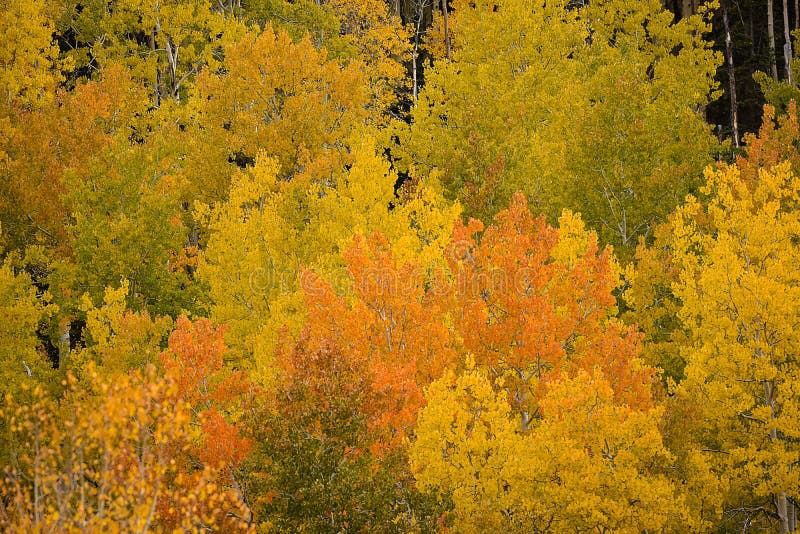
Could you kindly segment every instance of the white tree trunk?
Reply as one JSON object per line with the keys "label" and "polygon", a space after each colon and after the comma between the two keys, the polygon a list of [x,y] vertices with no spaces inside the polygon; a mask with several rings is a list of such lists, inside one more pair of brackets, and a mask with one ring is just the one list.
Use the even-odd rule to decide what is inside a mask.
{"label": "white tree trunk", "polygon": [[778,81],[778,73],[776,61],[774,22],[774,0],[768,0],[767,3],[768,38],[768,43],[770,54],[771,73],[774,80]]}
{"label": "white tree trunk", "polygon": [[791,37],[789,22],[788,0],[783,0],[783,11],[784,33],[785,42],[784,47],[784,55],[787,81],[793,87],[793,77],[791,69],[791,63],[793,56]]}

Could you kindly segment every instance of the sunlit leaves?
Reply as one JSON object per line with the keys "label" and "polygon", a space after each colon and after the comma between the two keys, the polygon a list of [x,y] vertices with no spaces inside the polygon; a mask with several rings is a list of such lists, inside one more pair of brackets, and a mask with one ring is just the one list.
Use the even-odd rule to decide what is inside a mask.
{"label": "sunlit leaves", "polygon": [[[234,423],[241,415],[241,411],[249,400],[251,389],[246,376],[242,371],[232,371],[224,367],[223,357],[227,349],[224,343],[224,328],[216,328],[208,319],[201,319],[193,323],[183,316],[176,321],[176,329],[170,334],[168,350],[161,354],[160,358],[167,372],[174,376],[179,396],[192,406],[204,435],[193,451],[205,465],[235,470],[252,448],[252,442],[240,434],[240,430]],[[225,479],[233,479],[230,473]]]}
{"label": "sunlit leaves", "polygon": [[197,430],[191,425],[191,407],[182,399],[173,377],[160,377],[150,365],[146,370],[115,378],[112,382],[97,380],[91,392],[80,391],[72,381],[66,396],[61,402],[49,401],[37,391],[31,404],[19,404],[8,397],[2,415],[8,423],[7,436],[15,451],[15,461],[4,469],[2,487],[5,498],[0,505],[0,525],[7,529],[31,532],[45,530],[94,532],[213,528],[228,531],[247,531],[246,508],[233,494],[216,486],[216,471],[210,467],[191,469],[182,459]]}
{"label": "sunlit leaves", "polygon": [[447,375],[428,389],[428,405],[421,411],[416,441],[411,445],[410,464],[421,486],[453,497],[456,530],[568,532],[611,529],[626,532],[685,526],[689,520],[679,490],[664,473],[671,461],[670,454],[664,447],[658,427],[659,409],[640,410],[614,401],[613,389],[599,370],[558,377],[541,400],[542,416],[525,432],[520,432],[518,418],[503,389],[497,389],[485,371],[469,368],[460,376]]}
{"label": "sunlit leaves", "polygon": [[781,493],[796,494],[798,486],[794,465],[800,452],[794,442],[799,433],[796,414],[800,412],[794,355],[799,342],[796,326],[800,259],[797,243],[800,228],[797,207],[800,196],[800,183],[787,162],[773,168],[761,168],[757,177],[743,177],[736,166],[706,171],[708,203],[689,198],[670,225],[675,238],[672,250],[681,274],[672,287],[683,305],[677,313],[688,336],[681,353],[686,362],[686,378],[675,391],[682,403],[694,409],[697,423],[692,436],[698,448],[722,452],[709,454],[709,459],[731,487],[725,507],[736,508],[743,501],[749,508],[776,499],[779,515]]}
{"label": "sunlit leaves", "polygon": [[51,388],[56,375],[42,348],[37,333],[47,317],[56,311],[55,307],[49,304],[49,295],[38,295],[29,275],[16,269],[12,258],[7,258],[0,266],[0,396],[12,392],[18,395],[22,388],[32,389],[36,385],[44,385],[46,389]]}
{"label": "sunlit leaves", "polygon": [[15,104],[24,107],[34,108],[47,104],[52,101],[57,84],[62,80],[60,69],[69,65],[58,59],[58,47],[53,39],[54,27],[53,21],[47,17],[46,2],[39,0],[20,2],[5,0],[0,5],[0,32],[4,35],[6,42],[0,54],[0,121],[5,116],[7,106]]}
{"label": "sunlit leaves", "polygon": [[230,324],[229,341],[233,356],[254,362],[267,381],[274,342],[280,326],[287,325],[294,333],[299,330],[304,312],[298,277],[303,266],[340,279],[345,270],[341,254],[348,246],[354,232],[369,234],[379,230],[386,235],[391,249],[402,261],[415,262],[425,268],[433,264],[443,265],[442,253],[459,209],[446,203],[434,190],[420,186],[398,202],[393,189],[397,177],[375,152],[373,139],[365,138],[349,156],[355,160],[349,170],[340,169],[332,177],[333,182],[309,188],[294,180],[287,182],[279,179],[277,162],[260,156],[255,166],[234,176],[228,202],[200,209],[200,214],[207,213],[212,234],[198,270],[198,276],[209,284],[213,302],[212,317],[216,322]]}
{"label": "sunlit leaves", "polygon": [[648,236],[652,225],[662,219],[698,181],[699,172],[709,160],[713,141],[698,109],[710,100],[718,58],[701,38],[708,28],[698,15],[672,24],[672,16],[655,0],[631,3],[620,0],[582,3],[529,0],[524,1],[456,3],[451,22],[456,45],[452,61],[439,61],[426,74],[426,84],[412,113],[413,121],[410,131],[400,136],[405,163],[415,172],[426,175],[431,169],[439,170],[451,195],[462,200],[469,214],[485,220],[503,208],[515,190],[523,190],[539,210],[554,218],[566,207],[581,212],[585,220],[596,229],[603,239],[630,252],[640,236]]}
{"label": "sunlit leaves", "polygon": [[485,365],[497,375],[505,377],[514,397],[510,401],[525,412],[532,412],[532,399],[549,380],[563,371],[573,372],[598,366],[613,385],[619,399],[634,405],[647,405],[653,370],[642,366],[638,359],[639,339],[635,330],[623,327],[613,318],[615,302],[612,292],[617,284],[616,273],[609,249],[599,253],[596,234],[586,231],[570,214],[563,215],[564,234],[546,224],[544,217],[533,218],[522,194],[518,193],[507,210],[499,213],[495,223],[482,232],[483,225],[473,219],[467,226],[457,225],[447,255],[455,280],[453,317],[466,349],[473,354],[478,365]]}

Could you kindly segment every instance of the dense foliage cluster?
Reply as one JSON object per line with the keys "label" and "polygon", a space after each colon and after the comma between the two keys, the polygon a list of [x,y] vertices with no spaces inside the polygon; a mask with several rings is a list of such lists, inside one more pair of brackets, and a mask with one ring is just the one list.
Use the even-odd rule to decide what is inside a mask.
{"label": "dense foliage cluster", "polygon": [[[759,131],[739,137],[736,113],[726,134],[707,122],[722,94],[718,72],[733,56],[712,41],[721,15],[729,32],[731,4],[645,0],[320,0],[0,0],[0,248],[0,531],[18,532],[795,532],[800,493],[800,138],[788,20],[798,5],[768,6],[773,34],[775,13],[784,14],[787,71],[757,74],[767,101]],[[724,94],[736,112],[734,81]],[[746,13],[758,2],[741,2],[734,13]]]}

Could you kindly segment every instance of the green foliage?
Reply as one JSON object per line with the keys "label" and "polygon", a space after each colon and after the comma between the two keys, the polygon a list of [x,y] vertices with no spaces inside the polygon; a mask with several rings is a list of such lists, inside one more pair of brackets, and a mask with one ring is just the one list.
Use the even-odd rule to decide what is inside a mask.
{"label": "green foliage", "polygon": [[[763,93],[766,103],[776,108],[779,114],[783,114],[787,112],[791,101],[800,101],[800,90],[796,87],[783,80],[775,80],[767,74],[758,70],[753,77]],[[794,73],[800,71],[800,59],[795,58],[792,63],[792,69]]]}
{"label": "green foliage", "polygon": [[74,262],[60,262],[49,280],[67,301],[88,292],[93,302],[99,304],[106,287],[118,285],[123,278],[129,282],[128,305],[134,310],[147,310],[157,315],[178,315],[184,311],[196,312],[203,309],[205,303],[201,286],[194,282],[192,272],[181,259],[181,254],[188,245],[188,231],[183,222],[184,209],[180,200],[181,184],[176,175],[182,152],[158,134],[169,134],[161,130],[144,142],[133,142],[120,136],[90,164],[84,173],[71,172],[67,179],[70,191],[68,198],[73,221],[69,228]]}
{"label": "green foliage", "polygon": [[21,391],[31,391],[38,385],[54,391],[58,389],[58,374],[42,349],[37,333],[44,330],[48,318],[58,310],[52,305],[48,294],[39,294],[29,275],[18,270],[15,266],[17,258],[10,256],[0,266],[0,399],[7,394],[20,395]]}
{"label": "green foliage", "polygon": [[356,50],[341,31],[341,24],[334,10],[330,5],[308,0],[302,0],[295,2],[289,2],[285,0],[264,0],[259,2],[255,2],[247,9],[247,18],[263,27],[271,23],[273,27],[281,29],[290,35],[293,41],[297,42],[308,35],[316,48],[324,48],[336,59],[355,58]]}
{"label": "green foliage", "polygon": [[[397,453],[379,458],[370,452],[371,432],[358,407],[363,400],[365,377],[358,368],[343,366],[345,355],[333,348],[322,348],[316,353],[299,356],[309,372],[320,373],[326,384],[326,397],[318,397],[301,376],[289,377],[277,387],[275,406],[265,408],[259,419],[262,423],[256,437],[260,445],[247,469],[250,473],[249,493],[254,496],[255,510],[265,531],[286,532],[309,531],[319,532],[365,531],[408,532],[431,523],[431,511],[436,510],[435,503],[417,494],[403,457]],[[296,351],[306,350],[301,343]]]}
{"label": "green foliage", "polygon": [[721,59],[702,37],[709,27],[699,15],[675,23],[657,0],[634,2],[607,0],[569,9],[566,1],[458,2],[453,18],[457,45],[453,61],[438,62],[426,75],[426,85],[412,113],[412,128],[401,135],[405,164],[420,175],[438,169],[451,196],[463,200],[468,213],[486,219],[503,207],[515,190],[524,190],[535,206],[554,218],[566,207],[581,213],[606,243],[614,243],[624,255],[698,183],[699,171],[708,163],[713,140],[699,110],[711,100],[716,83],[712,79]]}
{"label": "green foliage", "polygon": [[56,0],[57,26],[75,45],[68,55],[78,67],[91,68],[99,64],[102,68],[112,63],[121,63],[129,69],[133,77],[148,87],[151,94],[151,105],[158,107],[163,101],[180,100],[185,97],[188,87],[202,67],[209,64],[220,65],[219,48],[239,35],[245,29],[239,23],[212,9],[212,3],[206,0],[116,0],[110,3],[103,0],[76,1],[72,0]]}

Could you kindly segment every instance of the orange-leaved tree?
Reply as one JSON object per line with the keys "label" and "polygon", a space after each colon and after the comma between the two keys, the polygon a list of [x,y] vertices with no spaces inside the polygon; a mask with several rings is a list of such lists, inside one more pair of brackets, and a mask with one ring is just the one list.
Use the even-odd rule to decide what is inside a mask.
{"label": "orange-leaved tree", "polygon": [[586,231],[579,217],[565,211],[555,229],[529,212],[524,196],[519,193],[489,227],[475,220],[456,226],[448,253],[453,282],[448,309],[466,357],[465,371],[458,375],[450,372],[429,386],[409,454],[410,466],[421,489],[452,500],[454,525],[458,530],[571,532],[578,531],[635,531],[668,529],[687,524],[698,525],[679,486],[670,479],[669,470],[674,460],[664,445],[659,426],[664,411],[653,402],[651,388],[656,372],[640,360],[640,334],[617,321],[613,290],[618,286],[618,270],[609,249],[599,252],[595,233]]}
{"label": "orange-leaved tree", "polygon": [[456,225],[447,255],[454,280],[451,304],[453,322],[461,337],[466,351],[473,355],[477,364],[490,370],[495,377],[502,377],[521,415],[524,430],[536,412],[536,401],[552,378],[565,371],[573,375],[580,369],[600,368],[613,387],[616,401],[644,407],[648,404],[653,369],[642,365],[638,358],[640,337],[633,328],[624,326],[614,319],[616,302],[612,292],[618,283],[616,264],[609,248],[599,252],[596,234],[586,231],[579,217],[564,211],[558,229],[547,225],[544,216],[533,218],[523,194],[517,192],[508,208],[497,215],[495,224],[485,229],[482,223],[473,219],[466,225]]}
{"label": "orange-leaved tree", "polygon": [[202,437],[192,451],[202,463],[217,468],[223,468],[227,471],[226,482],[236,486],[234,472],[252,449],[252,440],[242,434],[236,423],[240,421],[251,397],[252,388],[244,372],[226,368],[223,358],[227,349],[224,342],[225,327],[216,327],[209,319],[199,319],[194,322],[182,315],[176,322],[176,328],[169,336],[168,349],[161,354],[161,360],[168,374],[174,375],[180,397],[190,404],[202,430]]}
{"label": "orange-leaved tree", "polygon": [[[386,239],[379,233],[366,238],[357,235],[352,245],[344,254],[348,269],[345,281],[352,293],[352,298],[338,296],[331,285],[310,271],[304,272],[302,281],[306,301],[307,317],[302,337],[307,352],[314,352],[325,346],[337,347],[352,364],[363,366],[366,391],[364,401],[358,408],[371,427],[378,432],[375,452],[383,446],[397,445],[414,423],[417,411],[423,403],[422,390],[456,360],[443,310],[424,269],[412,263],[401,263],[393,255]],[[297,373],[314,374],[301,362],[292,363],[286,352],[279,351],[278,358],[288,376],[293,378]]]}
{"label": "orange-leaved tree", "polygon": [[274,408],[268,412],[260,452],[267,458],[253,484],[259,485],[256,511],[283,529],[320,531],[333,524],[350,531],[376,530],[391,524],[409,527],[435,520],[435,515],[414,488],[404,460],[403,438],[409,435],[424,400],[422,390],[456,360],[442,309],[430,293],[426,269],[395,259],[384,236],[377,234],[367,238],[357,236],[345,255],[348,270],[334,279],[347,296],[338,295],[332,284],[310,270],[301,273],[306,312],[305,326],[295,340],[285,329],[274,356],[278,373]]}

